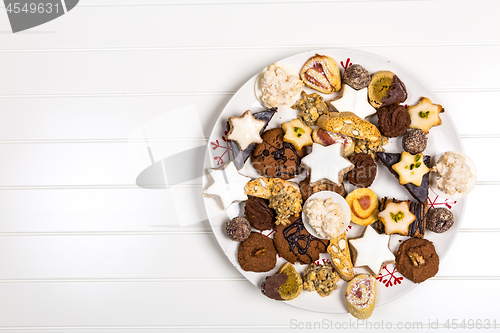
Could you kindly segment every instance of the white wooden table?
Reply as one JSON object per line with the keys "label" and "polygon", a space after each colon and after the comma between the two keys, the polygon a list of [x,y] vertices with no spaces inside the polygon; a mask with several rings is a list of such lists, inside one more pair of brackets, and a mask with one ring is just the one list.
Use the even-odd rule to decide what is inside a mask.
{"label": "white wooden table", "polygon": [[[373,326],[422,323],[422,331],[434,331],[436,319],[441,329],[445,323],[493,320],[500,326],[498,303],[500,296],[499,234],[497,201],[500,188],[497,151],[500,144],[500,25],[498,21],[500,2],[492,0],[462,1],[267,1],[81,0],[77,7],[61,18],[22,33],[12,34],[4,8],[0,9],[0,302],[0,332],[161,332],[170,330],[218,332],[222,329],[268,332],[293,330],[317,322],[330,329],[340,325],[354,331],[350,314],[332,315],[301,310],[265,298],[235,270],[221,251],[207,222],[182,227],[174,220],[166,189],[146,189],[136,186],[137,173],[130,162],[130,133],[151,119],[187,105],[196,105],[204,132],[208,136],[221,109],[244,82],[273,61],[306,50],[337,47],[367,51],[393,60],[421,78],[439,97],[459,129],[465,150],[478,166],[478,184],[468,198],[466,214],[459,233],[437,276],[395,301],[377,308],[370,320]],[[173,147],[198,138],[176,141],[159,137],[155,142]],[[202,192],[199,183],[184,186],[194,194]],[[205,208],[187,201],[186,207]]]}

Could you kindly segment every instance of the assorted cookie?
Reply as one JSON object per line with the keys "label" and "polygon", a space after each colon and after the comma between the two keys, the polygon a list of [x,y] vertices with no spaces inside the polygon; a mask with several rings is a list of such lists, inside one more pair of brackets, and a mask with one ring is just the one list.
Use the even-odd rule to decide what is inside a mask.
{"label": "assorted cookie", "polygon": [[[222,209],[227,210],[233,203],[244,201],[240,215],[226,221],[225,230],[228,239],[238,243],[237,258],[241,270],[259,273],[274,270],[279,261],[286,261],[275,273],[262,280],[261,290],[269,298],[286,302],[299,297],[303,289],[327,298],[346,280],[345,298],[347,310],[356,318],[365,319],[371,316],[375,304],[377,277],[385,265],[395,263],[397,271],[414,283],[420,283],[434,276],[439,268],[439,258],[432,243],[424,238],[426,229],[436,233],[447,232],[454,224],[454,214],[447,208],[429,208],[429,190],[432,175],[436,178],[432,188],[455,198],[462,197],[472,189],[476,180],[476,170],[469,158],[458,152],[445,152],[431,167],[431,156],[425,153],[430,129],[441,124],[442,106],[423,96],[416,105],[403,105],[408,96],[405,85],[394,72],[381,71],[371,74],[361,65],[346,65],[342,75],[335,59],[325,55],[317,55],[307,60],[299,71],[281,63],[272,64],[257,77],[255,91],[258,101],[267,109],[259,112],[246,111],[237,117],[228,117],[227,126],[232,161],[217,169],[208,169],[210,184],[204,191],[205,196],[215,198]],[[388,172],[377,168],[377,160],[388,169],[417,201],[396,199],[385,196],[379,199],[371,187],[379,173]],[[333,191],[344,197],[350,210],[346,214],[332,201],[308,197],[321,191]],[[343,217],[348,218],[350,214],[351,227],[364,226],[361,237],[348,237],[347,225],[339,222]],[[285,108],[296,113],[277,123],[275,116]],[[401,143],[397,152],[385,152],[388,141]],[[388,245],[394,248],[394,237],[406,239],[398,244],[396,256]],[[249,167],[262,177],[255,179],[245,176]],[[356,275],[360,269],[370,273]],[[310,92],[310,88],[322,93]]]}

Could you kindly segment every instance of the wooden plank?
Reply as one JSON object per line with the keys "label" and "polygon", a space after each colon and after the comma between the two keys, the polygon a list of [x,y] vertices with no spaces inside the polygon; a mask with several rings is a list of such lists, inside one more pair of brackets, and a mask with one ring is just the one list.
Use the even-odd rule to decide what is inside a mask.
{"label": "wooden plank", "polygon": [[[0,291],[5,299],[16,300],[8,304],[1,303],[0,319],[4,330],[25,328],[26,331],[58,328],[64,331],[72,328],[111,332],[138,328],[149,333],[149,329],[178,330],[185,328],[192,331],[207,329],[215,330],[244,328],[248,329],[273,328],[296,332],[299,323],[316,322],[331,324],[357,322],[350,314],[328,314],[305,311],[266,298],[254,287],[245,281],[220,281],[222,282],[124,283],[14,284],[0,284]],[[376,308],[368,323],[390,322],[395,328],[398,323],[421,323],[420,328],[429,328],[437,319],[442,326],[447,319],[461,321],[484,319],[500,320],[494,305],[499,295],[500,281],[430,281],[423,283],[411,292],[392,302]],[[458,304],[468,299],[470,307],[450,307],[449,304]],[[478,300],[477,295],[491,295]]]}
{"label": "wooden plank", "polygon": [[[196,106],[203,131],[207,137],[210,135],[216,119],[221,111],[232,95],[215,95],[187,96],[90,97],[56,98],[0,98],[0,140],[91,140],[112,139],[125,140],[130,136],[133,130],[149,120],[173,110],[192,104]],[[500,112],[488,112],[500,97],[500,91],[486,92],[436,92],[446,110],[452,117],[461,135],[488,134],[494,134],[498,133],[496,124],[500,122]],[[485,122],[479,117],[471,117],[471,112],[478,112],[487,113],[489,121]]]}
{"label": "wooden plank", "polygon": [[[134,234],[124,235],[24,235],[0,236],[0,260],[3,268],[0,272],[0,280],[53,279],[144,279],[166,278],[171,279],[242,278],[226,257],[211,233],[190,233],[183,234],[149,235]],[[498,233],[485,232],[460,233],[443,263],[437,276],[450,277],[500,276],[500,267],[492,263],[489,255],[474,257],[474,269],[464,265],[464,260],[471,260],[470,247],[475,244],[482,244],[482,253],[495,253]]]}
{"label": "wooden plank", "polygon": [[[135,47],[201,47],[253,45],[260,45],[277,47],[289,45],[339,45],[351,47],[363,44],[381,44],[390,45],[420,43],[424,44],[474,42],[498,42],[497,26],[495,22],[498,7],[494,0],[482,1],[456,1],[452,8],[447,1],[391,1],[390,6],[380,6],[381,2],[362,2],[363,9],[359,10],[359,2],[316,2],[287,3],[265,2],[233,4],[154,6],[86,6],[82,3],[63,17],[21,34],[2,34],[0,47],[4,49],[92,48]],[[353,32],[351,15],[335,15],[334,20],[315,20],[313,29],[303,24],[305,12],[338,13],[356,13],[356,32]],[[391,17],[391,26],[400,28],[388,29],[385,25],[373,24],[376,17]],[[7,16],[3,15],[0,22],[0,30],[10,31]],[[188,28],[194,22],[199,29]],[[421,24],[423,19],[434,24]],[[478,37],[478,26],[483,27]]]}

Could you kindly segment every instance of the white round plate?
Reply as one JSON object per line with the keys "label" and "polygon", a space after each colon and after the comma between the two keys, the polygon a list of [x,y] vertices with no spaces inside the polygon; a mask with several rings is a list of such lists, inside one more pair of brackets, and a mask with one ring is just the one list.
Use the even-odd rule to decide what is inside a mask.
{"label": "white round plate", "polygon": [[[348,203],[342,196],[335,192],[329,191],[321,191],[311,195],[304,203],[304,207],[310,200],[318,199],[325,200],[331,198],[333,199],[333,202],[339,205],[342,212],[343,217],[342,221],[343,225],[342,232],[343,234],[343,230],[347,229],[350,223],[351,211]],[[317,238],[326,239],[323,237],[319,236],[314,227],[310,224],[309,219],[305,211],[303,209],[302,214],[302,220],[307,231],[313,236]],[[334,236],[335,237],[339,236],[341,233]]]}
{"label": "white round plate", "polygon": [[[342,73],[347,62],[363,65],[371,74],[386,69],[393,72],[405,83],[408,93],[408,97],[404,104],[415,105],[422,96],[428,97],[433,103],[442,104],[434,93],[421,81],[416,76],[389,60],[372,54],[354,50],[342,49],[325,49],[297,54],[281,60],[270,59],[269,64],[276,62],[284,63],[295,69],[298,74],[305,61],[317,54],[328,55],[336,60]],[[227,119],[232,116],[239,116],[247,110],[254,112],[265,110],[256,99],[254,91],[256,74],[240,88],[222,111],[209,138],[204,169],[219,167],[229,159],[230,151],[225,132]],[[225,222],[238,215],[243,216],[244,203],[235,203],[226,211],[222,210],[214,198],[204,198],[208,218],[214,233],[223,251],[231,262],[256,288],[255,292],[260,294],[259,287],[266,277],[272,274],[286,261],[280,257],[274,270],[264,273],[256,273],[243,271],[237,261],[237,253],[238,243],[229,240],[224,231]],[[429,129],[427,149],[423,153],[434,157],[448,151],[464,152],[456,127],[451,118],[454,111],[445,107],[447,112],[441,114],[442,125]],[[429,206],[434,207],[449,207],[455,216],[455,224],[450,230],[442,234],[426,231],[425,238],[433,242],[441,261],[449,250],[456,236],[464,214],[466,197],[456,201],[440,197],[429,190]],[[326,313],[347,313],[344,294],[347,283],[341,280],[338,285],[340,287],[329,296],[322,298],[317,293],[304,291],[295,299],[286,303],[299,308]],[[397,272],[393,264],[383,268],[377,279],[377,306],[392,301],[417,286]],[[389,171],[378,161],[377,175],[371,188],[379,198],[387,196],[402,200],[415,200]],[[271,129],[280,126],[282,122],[289,121],[297,116],[297,111],[292,109],[284,109],[274,116],[267,128]],[[402,152],[401,137],[391,139],[385,147],[386,152]],[[364,228],[351,223],[347,233],[347,238],[355,238],[360,236]],[[260,177],[247,161],[240,173],[253,178]],[[390,243],[391,250],[396,253],[399,241],[408,238],[393,234]],[[319,263],[330,260],[328,253],[320,255]],[[344,181],[347,193],[355,189],[348,182]],[[296,269],[302,273],[307,265],[295,264]],[[355,268],[355,272],[366,273],[363,268]],[[324,97],[327,101],[336,95],[334,93]],[[272,230],[262,233],[272,238]],[[376,116],[367,119],[373,122],[376,121]],[[305,87],[307,93],[316,92]],[[208,185],[204,176],[204,189]],[[264,301],[275,302],[267,297]]]}

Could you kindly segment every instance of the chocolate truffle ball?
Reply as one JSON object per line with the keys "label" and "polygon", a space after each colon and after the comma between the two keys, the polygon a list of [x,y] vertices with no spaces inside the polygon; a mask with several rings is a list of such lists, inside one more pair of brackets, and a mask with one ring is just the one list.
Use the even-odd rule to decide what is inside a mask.
{"label": "chocolate truffle ball", "polygon": [[371,77],[369,73],[365,68],[358,64],[354,64],[350,66],[345,70],[343,80],[344,78],[344,83],[350,86],[354,89],[359,90],[364,88],[368,86],[371,80]]}
{"label": "chocolate truffle ball", "polygon": [[427,142],[427,138],[424,132],[420,129],[412,129],[407,131],[403,137],[402,142],[403,149],[409,153],[415,155],[423,152],[426,148]]}
{"label": "chocolate truffle ball", "polygon": [[437,233],[442,233],[448,230],[453,226],[454,222],[454,217],[451,211],[445,208],[441,207],[434,209],[430,210],[428,214],[426,227],[430,230]]}
{"label": "chocolate truffle ball", "polygon": [[234,217],[231,221],[227,222],[226,227],[226,233],[232,241],[241,242],[247,239],[250,235],[251,231],[251,227],[249,222],[246,218],[240,217]]}

